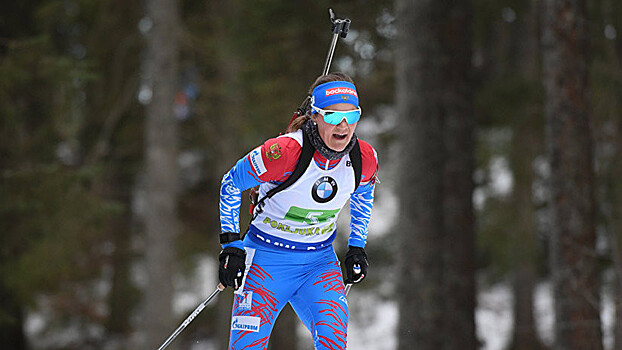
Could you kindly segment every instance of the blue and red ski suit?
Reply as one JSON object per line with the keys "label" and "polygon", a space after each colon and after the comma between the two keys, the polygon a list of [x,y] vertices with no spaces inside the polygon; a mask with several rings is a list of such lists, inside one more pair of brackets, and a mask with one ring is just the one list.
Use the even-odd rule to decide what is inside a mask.
{"label": "blue and red ski suit", "polygon": [[[366,243],[378,167],[376,151],[368,143],[359,140],[362,162],[362,172],[359,186],[354,190],[354,172],[348,155],[330,162],[316,151],[307,170],[294,184],[267,200],[262,212],[251,224],[244,240],[222,245],[245,249],[247,253],[245,276],[242,285],[234,294],[229,350],[256,349],[267,349],[270,333],[280,311],[289,302],[312,335],[316,349],[342,350],[346,348],[348,310],[340,264],[332,246],[336,233],[336,218],[346,199],[350,199],[351,224],[348,242],[349,246],[364,247]],[[302,135],[300,130],[267,141],[244,157],[224,176],[221,184],[220,213],[222,232],[239,232],[239,214],[242,191],[260,185],[260,198],[270,189],[287,179],[295,168],[301,153]]]}

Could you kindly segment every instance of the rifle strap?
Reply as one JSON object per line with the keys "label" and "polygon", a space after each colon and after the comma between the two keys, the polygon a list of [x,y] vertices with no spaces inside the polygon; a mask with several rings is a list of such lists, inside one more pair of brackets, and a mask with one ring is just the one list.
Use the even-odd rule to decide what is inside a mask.
{"label": "rifle strap", "polygon": [[[266,199],[273,197],[277,193],[282,191],[289,187],[301,177],[307,169],[312,160],[315,149],[312,145],[306,132],[302,131],[303,138],[301,154],[295,169],[291,175],[283,182],[274,188],[267,192],[265,196],[258,200],[254,206],[256,209],[252,214],[251,223],[262,210],[263,205]],[[357,189],[361,179],[362,173],[362,159],[359,142],[357,141],[349,154],[355,174],[355,190]]]}

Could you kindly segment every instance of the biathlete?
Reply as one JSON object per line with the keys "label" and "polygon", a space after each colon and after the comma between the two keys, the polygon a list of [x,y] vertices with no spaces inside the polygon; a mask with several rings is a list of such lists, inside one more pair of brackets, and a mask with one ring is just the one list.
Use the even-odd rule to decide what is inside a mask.
{"label": "biathlete", "polygon": [[[367,143],[357,138],[354,132],[361,115],[357,91],[351,78],[344,73],[331,73],[319,77],[310,88],[311,104],[309,110],[291,123],[287,134],[268,140],[241,159],[222,179],[220,202],[221,233],[219,238],[223,248],[219,256],[219,279],[222,284],[235,288],[229,349],[267,349],[270,333],[280,311],[288,301],[313,336],[315,349],[346,349],[348,308],[340,264],[331,243],[335,239],[337,215],[350,198],[351,225],[348,242],[349,248],[345,258],[346,283],[358,283],[366,277],[368,265],[365,248],[373,202],[378,164],[376,151]],[[267,198],[254,207],[254,217],[245,236],[240,237],[239,218],[242,191],[259,185],[259,198]],[[270,190],[287,180],[297,167],[303,153],[313,154],[312,159],[300,177],[286,189],[266,197]]]}

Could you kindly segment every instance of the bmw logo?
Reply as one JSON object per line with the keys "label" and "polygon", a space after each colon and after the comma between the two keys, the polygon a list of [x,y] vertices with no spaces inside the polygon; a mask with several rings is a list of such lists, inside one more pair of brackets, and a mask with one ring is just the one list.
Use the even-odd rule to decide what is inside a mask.
{"label": "bmw logo", "polygon": [[328,176],[323,176],[316,181],[313,186],[312,191],[312,196],[315,201],[321,203],[325,203],[333,199],[336,194],[338,189],[336,181],[332,178]]}

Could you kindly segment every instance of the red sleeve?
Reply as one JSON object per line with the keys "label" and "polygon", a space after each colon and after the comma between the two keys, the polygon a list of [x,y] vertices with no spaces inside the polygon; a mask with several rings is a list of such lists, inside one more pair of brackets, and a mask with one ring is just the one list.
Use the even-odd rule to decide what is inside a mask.
{"label": "red sleeve", "polygon": [[359,143],[361,151],[362,163],[362,167],[361,184],[367,184],[371,181],[375,181],[378,170],[378,162],[376,150],[368,143],[362,140],[359,140]]}
{"label": "red sleeve", "polygon": [[261,151],[263,162],[267,171],[259,176],[260,179],[265,182],[282,182],[289,177],[295,168],[301,153],[301,146],[296,140],[290,137],[279,137],[267,140],[261,147]]}

